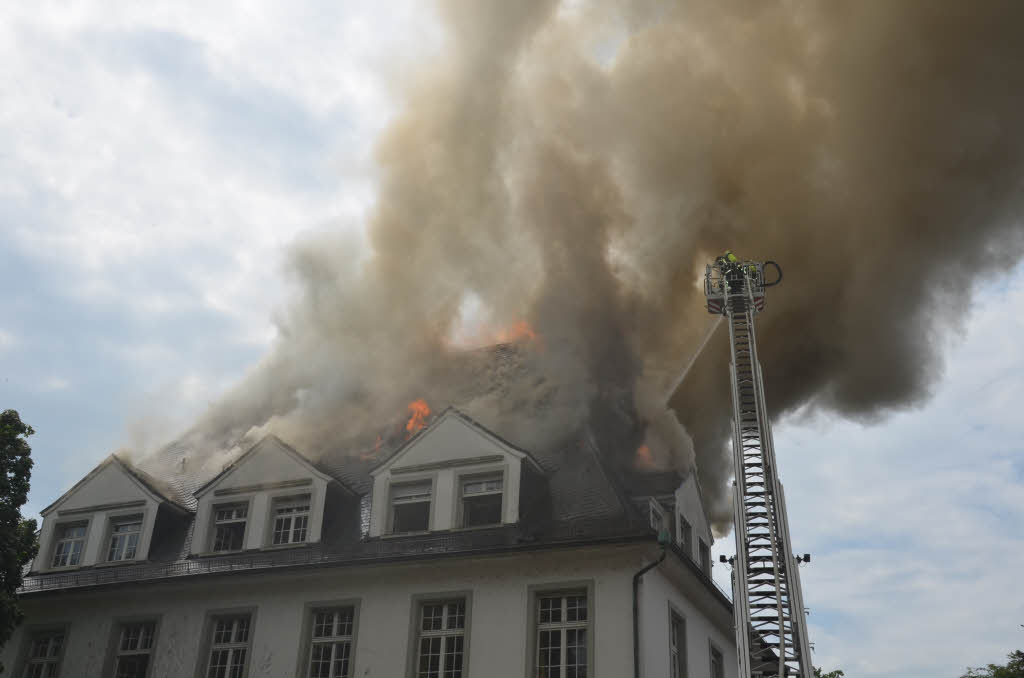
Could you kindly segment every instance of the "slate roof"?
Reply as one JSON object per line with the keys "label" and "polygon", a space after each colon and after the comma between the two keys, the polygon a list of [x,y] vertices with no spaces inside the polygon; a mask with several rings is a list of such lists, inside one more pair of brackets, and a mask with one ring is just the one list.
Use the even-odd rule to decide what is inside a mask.
{"label": "slate roof", "polygon": [[[550,488],[553,521],[628,514],[634,510],[628,497],[669,494],[683,481],[677,473],[640,473],[628,463],[643,433],[632,410],[631,394],[609,394],[593,405],[591,419],[544,446],[530,448],[491,426],[490,422],[467,415],[459,406],[484,396],[500,399],[516,380],[535,382],[524,360],[525,350],[521,344],[501,344],[467,352],[459,356],[457,386],[436,397],[429,393],[427,399],[435,410],[427,425],[452,408],[465,421],[529,457],[543,470]],[[317,450],[300,449],[296,452],[359,496],[370,493],[372,485],[371,471],[412,442],[405,438],[404,417],[382,424],[379,437],[363,435],[360,439],[331,441]],[[222,463],[213,467],[202,461],[210,452],[192,448],[187,442],[178,440],[138,464],[143,470],[163,479],[173,490],[177,501],[194,510],[196,503],[193,493],[236,462],[240,456],[220,457]]]}

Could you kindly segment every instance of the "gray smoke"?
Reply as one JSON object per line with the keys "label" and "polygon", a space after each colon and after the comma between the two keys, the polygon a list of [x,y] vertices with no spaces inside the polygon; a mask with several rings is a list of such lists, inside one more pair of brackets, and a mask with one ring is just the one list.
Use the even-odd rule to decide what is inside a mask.
{"label": "gray smoke", "polygon": [[[785,283],[772,291],[758,328],[769,402],[776,417],[805,404],[865,420],[920,402],[942,372],[938,340],[962,319],[976,282],[1005,272],[1024,252],[1020,217],[1024,98],[1024,3],[866,0],[854,3],[745,2],[740,0],[528,2],[445,0],[439,6],[446,47],[406,88],[403,111],[379,141],[380,187],[366,248],[337,233],[320,233],[294,245],[288,262],[302,294],[279,318],[280,340],[270,355],[200,421],[192,435],[223,446],[272,430],[303,449],[367,431],[403,414],[407,401],[439,391],[457,392],[460,356],[451,340],[467,322],[502,328],[526,319],[540,337],[527,352],[527,371],[470,404],[523,434],[542,438],[583,421],[594,398],[611,393],[632,392],[657,464],[697,469],[718,526],[729,521],[727,347],[720,329],[697,358],[665,410],[663,389],[689,361],[710,327],[699,283],[705,262],[727,247],[748,258],[778,260],[785,270]],[[537,421],[514,423],[526,411]]]}

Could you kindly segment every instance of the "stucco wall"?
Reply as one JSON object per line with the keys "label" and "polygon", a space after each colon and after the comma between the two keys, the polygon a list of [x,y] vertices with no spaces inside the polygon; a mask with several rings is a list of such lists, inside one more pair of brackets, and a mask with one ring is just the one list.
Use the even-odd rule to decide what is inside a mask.
{"label": "stucco wall", "polygon": [[674,609],[685,620],[686,634],[687,677],[692,678],[710,677],[710,643],[714,644],[722,653],[725,671],[724,678],[737,678],[737,668],[735,641],[730,628],[728,633],[717,627],[689,600],[684,596],[660,570],[653,570],[643,577],[641,588],[641,637],[642,677],[647,678],[659,678],[669,675],[669,621],[670,609]]}
{"label": "stucco wall", "polygon": [[[709,522],[704,511],[696,480],[695,474],[691,474],[676,491],[676,508],[677,514],[681,514],[690,524],[693,530],[692,552],[688,555],[699,563],[698,540],[702,540],[710,548],[714,542]],[[677,534],[675,539],[680,540],[681,535]],[[683,542],[679,541],[681,547]]]}
{"label": "stucco wall", "polygon": [[[304,604],[315,601],[359,599],[359,612],[353,676],[395,678],[406,676],[413,596],[456,591],[471,591],[468,675],[501,678],[524,678],[527,674],[527,642],[533,631],[527,614],[531,586],[587,582],[593,586],[592,640],[596,655],[591,677],[618,678],[632,675],[631,590],[632,573],[644,563],[640,552],[650,554],[650,547],[636,545],[455,560],[436,560],[429,564],[324,569],[283,576],[279,574],[233,575],[216,578],[25,599],[28,624],[70,624],[63,676],[99,676],[116,617],[159,615],[160,620],[152,678],[195,676],[203,623],[209,610],[255,606],[250,678],[292,676],[297,669]],[[708,629],[670,584],[651,572],[643,593],[644,647],[651,678],[667,675],[654,669],[667,661],[667,599],[672,598],[686,613],[692,641],[693,676],[706,676],[706,656],[696,648],[706,648]],[[0,656],[12,668],[24,639],[24,627],[17,631]],[[727,660],[727,678],[736,676],[733,644],[717,636]]]}

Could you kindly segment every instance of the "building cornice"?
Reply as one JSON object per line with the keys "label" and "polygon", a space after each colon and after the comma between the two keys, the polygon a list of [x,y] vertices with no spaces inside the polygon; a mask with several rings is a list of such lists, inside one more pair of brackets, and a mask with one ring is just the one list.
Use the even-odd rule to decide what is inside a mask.
{"label": "building cornice", "polygon": [[458,534],[433,535],[405,540],[370,540],[356,544],[354,548],[336,552],[310,548],[278,551],[258,551],[233,556],[182,560],[166,563],[146,563],[121,567],[85,568],[77,571],[35,575],[25,578],[18,596],[33,598],[116,587],[139,586],[228,575],[235,576],[258,573],[287,572],[306,569],[351,567],[522,553],[608,545],[654,542],[656,537],[647,530],[628,529],[603,535],[566,535],[525,541],[529,538],[514,527],[491,531],[484,540],[479,533],[468,539]]}

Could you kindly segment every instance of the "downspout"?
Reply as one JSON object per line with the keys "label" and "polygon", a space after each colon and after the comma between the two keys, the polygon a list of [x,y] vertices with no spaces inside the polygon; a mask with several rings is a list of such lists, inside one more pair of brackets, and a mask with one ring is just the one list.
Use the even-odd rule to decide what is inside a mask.
{"label": "downspout", "polygon": [[633,619],[633,650],[634,678],[640,678],[639,628],[639,613],[638,596],[640,581],[643,575],[650,570],[657,566],[665,559],[667,552],[667,543],[662,545],[662,549],[661,554],[658,559],[647,565],[634,574],[632,586],[632,601],[633,605],[632,609]]}

